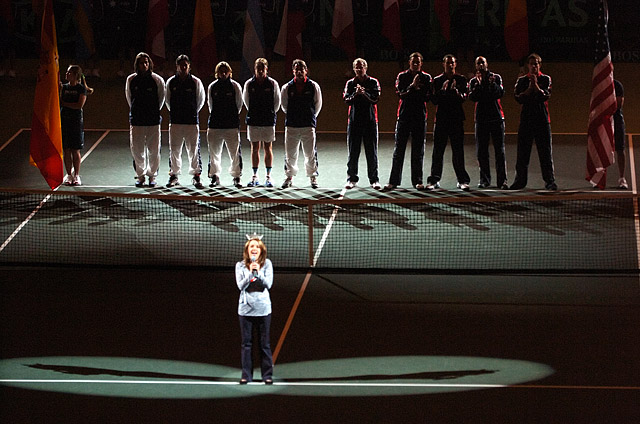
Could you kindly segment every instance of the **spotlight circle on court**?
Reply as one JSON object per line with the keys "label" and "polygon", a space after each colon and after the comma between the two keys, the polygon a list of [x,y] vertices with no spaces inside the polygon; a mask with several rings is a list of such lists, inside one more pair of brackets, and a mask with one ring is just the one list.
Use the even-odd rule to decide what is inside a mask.
{"label": "spotlight circle on court", "polygon": [[[275,368],[275,384],[269,387],[259,383],[239,386],[240,369],[220,365],[156,359],[116,357],[51,357],[0,359],[0,384],[26,389],[86,395],[137,398],[170,398],[183,399],[232,398],[265,395],[349,397],[354,396],[384,396],[429,394],[488,389],[520,384],[544,378],[554,373],[552,368],[544,364],[514,359],[456,356],[385,356],[330,359],[292,363],[278,363]],[[254,375],[259,376],[259,370],[255,370]]]}

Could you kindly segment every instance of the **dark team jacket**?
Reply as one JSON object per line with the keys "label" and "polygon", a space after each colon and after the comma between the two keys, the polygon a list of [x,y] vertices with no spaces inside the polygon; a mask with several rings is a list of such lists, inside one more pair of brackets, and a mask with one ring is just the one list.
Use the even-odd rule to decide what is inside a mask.
{"label": "dark team jacket", "polygon": [[300,90],[296,85],[295,80],[291,80],[286,86],[286,93],[288,101],[286,117],[285,122],[285,126],[304,128],[305,127],[316,127],[315,100],[316,91],[312,81],[307,78],[305,82],[301,85]]}
{"label": "dark team jacket", "polygon": [[530,83],[529,76],[525,75],[518,78],[515,86],[514,93],[516,101],[522,105],[521,116],[521,123],[529,123],[533,124],[542,122],[550,124],[550,116],[548,108],[548,100],[551,94],[551,80],[550,76],[541,73],[537,76],[538,85],[543,92],[536,92],[530,95],[523,94],[529,87]]}
{"label": "dark team jacket", "polygon": [[[380,85],[377,79],[366,75],[363,81],[359,81],[354,77],[346,83],[343,94],[343,99],[348,106],[348,118],[350,123],[357,122],[363,123],[366,122],[378,122],[377,105],[380,94]],[[356,95],[356,88],[358,84],[365,88],[365,92],[364,96]]]}
{"label": "dark team jacket", "polygon": [[236,92],[230,78],[225,80],[217,79],[209,86],[209,96],[212,100],[210,117],[208,123],[208,128],[217,129],[224,129],[239,128],[239,118],[238,109],[236,101]]}
{"label": "dark team jacket", "polygon": [[467,79],[463,76],[459,74],[455,74],[451,77],[451,81],[456,80],[456,89],[451,88],[451,82],[446,90],[442,88],[444,84],[449,78],[443,73],[433,79],[433,95],[431,98],[432,103],[437,105],[435,121],[443,122],[444,121],[465,121],[465,114],[462,105],[468,94],[468,88]]}
{"label": "dark team jacket", "polygon": [[[482,83],[480,83],[477,77],[472,78],[469,83],[469,100],[476,102],[474,115],[476,122],[491,122],[504,120],[504,115],[500,100],[504,94],[504,89],[501,76],[492,72],[488,71],[486,75],[482,79]],[[493,77],[493,82],[489,81]]]}
{"label": "dark team jacket", "polygon": [[428,113],[426,103],[430,100],[432,93],[432,77],[427,73],[420,71],[420,80],[421,84],[417,87],[410,87],[414,79],[414,75],[409,69],[398,74],[395,82],[396,92],[399,97],[399,101],[397,113],[397,119],[400,121],[410,121],[419,122],[426,119]]}
{"label": "dark team jacket", "polygon": [[[79,101],[80,96],[86,94],[86,88],[81,84],[77,84],[73,86],[68,83],[62,85],[60,96],[62,101],[69,103],[75,103]],[[62,106],[61,109],[61,117],[71,119],[82,119],[83,114],[82,109],[75,109]]]}
{"label": "dark team jacket", "polygon": [[178,76],[170,79],[167,89],[171,92],[170,97],[170,119],[172,123],[179,124],[199,124],[199,114],[197,108],[197,97],[198,93],[197,84],[190,73],[183,82]]}
{"label": "dark team jacket", "polygon": [[275,87],[270,78],[265,78],[264,82],[260,84],[254,76],[250,80],[247,86],[249,97],[249,108],[246,117],[246,124],[252,126],[272,126],[276,124],[277,116],[277,112],[274,108],[274,93]]}
{"label": "dark team jacket", "polygon": [[158,87],[156,81],[152,76],[151,72],[137,74],[131,79],[129,87],[131,99],[130,115],[130,123],[134,126],[149,126],[160,125],[161,121],[160,111],[160,107],[158,95]]}

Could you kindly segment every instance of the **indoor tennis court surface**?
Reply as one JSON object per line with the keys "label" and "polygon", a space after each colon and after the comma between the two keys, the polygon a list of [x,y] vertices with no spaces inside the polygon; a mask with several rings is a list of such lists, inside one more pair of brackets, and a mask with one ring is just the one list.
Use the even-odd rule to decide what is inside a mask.
{"label": "indoor tennis court surface", "polygon": [[[275,361],[275,385],[239,385],[239,329],[236,310],[238,294],[230,263],[228,269],[199,267],[73,266],[3,265],[0,304],[0,421],[9,423],[62,422],[542,422],[636,423],[640,418],[640,281],[637,273],[470,273],[378,270],[309,271],[275,271],[271,340]],[[193,190],[186,180],[179,189],[134,189],[127,131],[88,131],[82,171],[84,186],[75,190],[128,193],[158,192],[176,195],[272,196],[279,199],[303,197],[364,198],[423,196],[408,188],[385,195],[366,187],[344,192],[346,149],[343,134],[319,134],[320,190],[313,192],[305,178],[296,179],[294,190],[218,189]],[[554,156],[560,197],[569,192],[592,192],[583,176],[584,136],[554,134]],[[45,188],[43,178],[28,163],[28,131],[21,131],[0,152],[2,186],[13,188]],[[457,191],[447,148],[441,196],[536,196],[542,185],[535,149],[531,161],[529,190],[519,193],[473,190],[468,194]],[[380,143],[380,176],[385,183],[391,166],[392,136],[384,133]],[[477,174],[470,134],[466,144],[467,169],[475,183]],[[507,162],[511,181],[515,159],[515,135],[507,138]],[[276,145],[274,178],[281,181],[281,142]],[[630,149],[629,181],[635,194],[635,154]],[[4,220],[2,236],[17,229],[16,222]],[[424,168],[428,174],[432,142],[428,138]],[[158,183],[165,183],[166,162],[164,158]],[[378,246],[361,243],[362,252],[376,251]],[[167,156],[166,135],[163,131],[163,158]],[[74,255],[74,243],[68,243],[68,255]],[[47,250],[47,245],[33,245],[33,249]],[[116,252],[134,257],[141,252]],[[621,249],[638,249],[626,244]]]}

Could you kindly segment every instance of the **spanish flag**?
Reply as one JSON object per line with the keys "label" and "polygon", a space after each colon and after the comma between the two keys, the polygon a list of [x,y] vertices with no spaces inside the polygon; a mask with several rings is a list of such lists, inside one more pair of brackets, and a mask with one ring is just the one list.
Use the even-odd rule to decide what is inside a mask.
{"label": "spanish flag", "polygon": [[32,118],[30,149],[30,163],[38,168],[50,187],[55,190],[62,182],[64,169],[62,154],[62,141],[59,96],[59,67],[55,23],[52,4],[54,0],[45,0],[41,32],[40,58]]}

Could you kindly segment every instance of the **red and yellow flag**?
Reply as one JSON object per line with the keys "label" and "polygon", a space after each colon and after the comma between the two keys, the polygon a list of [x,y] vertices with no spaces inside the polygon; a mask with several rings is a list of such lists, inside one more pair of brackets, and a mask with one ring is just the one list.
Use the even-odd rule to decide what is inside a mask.
{"label": "red and yellow flag", "polygon": [[41,34],[40,57],[32,118],[30,149],[30,163],[38,168],[50,187],[55,190],[62,182],[64,170],[62,152],[62,141],[59,96],[59,67],[55,23],[52,4],[54,0],[45,0]]}

